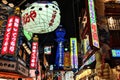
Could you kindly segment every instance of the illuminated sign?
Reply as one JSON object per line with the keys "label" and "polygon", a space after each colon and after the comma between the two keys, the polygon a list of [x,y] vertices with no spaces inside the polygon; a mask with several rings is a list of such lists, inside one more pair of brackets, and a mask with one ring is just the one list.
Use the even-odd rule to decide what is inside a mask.
{"label": "illuminated sign", "polygon": [[94,1],[92,0],[88,0],[89,11],[90,19],[91,32],[92,38],[92,45],[97,48],[101,47],[99,45],[98,35],[97,28],[96,19],[94,7]]}
{"label": "illuminated sign", "polygon": [[28,54],[31,54],[31,51],[26,44],[27,43],[23,43],[22,45]]}
{"label": "illuminated sign", "polygon": [[30,61],[30,68],[32,68],[36,69],[37,64],[37,60],[38,48],[38,42],[33,42],[32,45],[32,51]]}
{"label": "illuminated sign", "polygon": [[3,55],[8,53],[13,55],[15,52],[16,44],[18,33],[20,18],[17,16],[10,16],[8,19],[5,33],[3,42],[1,52],[2,56]]}
{"label": "illuminated sign", "polygon": [[10,43],[9,48],[9,54],[14,54],[15,52],[16,45],[18,33],[19,27],[20,18],[16,16],[14,18],[14,22],[12,30]]}
{"label": "illuminated sign", "polygon": [[54,31],[59,25],[60,23],[60,12],[57,2],[55,3],[51,2],[47,3],[48,2],[44,3],[40,2],[41,3],[34,2],[36,3],[32,3],[29,7],[24,10],[24,12],[22,12],[22,22],[24,30],[28,31],[26,32],[37,33],[46,33]]}
{"label": "illuminated sign", "polygon": [[68,51],[64,53],[64,67],[65,71],[66,69],[70,69],[71,67],[70,54]]}
{"label": "illuminated sign", "polygon": [[58,44],[56,54],[57,55],[56,58],[56,63],[57,67],[63,67],[64,63],[63,60],[64,62],[64,51],[63,42],[61,41],[62,42],[58,42]]}
{"label": "illuminated sign", "polygon": [[75,38],[70,38],[70,43],[71,51],[70,55],[71,53],[71,62],[72,68],[76,68],[77,70],[78,66],[78,57],[77,44],[77,39]]}
{"label": "illuminated sign", "polygon": [[63,46],[63,42],[59,42],[61,43],[58,43],[58,47],[59,57],[59,66],[63,66],[63,57],[64,59],[63,55],[64,51],[62,50],[64,50],[62,46]]}
{"label": "illuminated sign", "polygon": [[112,53],[112,57],[120,57],[120,49],[113,49],[111,51]]}
{"label": "illuminated sign", "polygon": [[3,55],[7,53],[8,53],[9,44],[11,32],[12,30],[12,26],[14,17],[12,16],[13,17],[9,17],[7,23],[6,29],[3,42],[1,52],[2,56]]}
{"label": "illuminated sign", "polygon": [[44,54],[51,54],[51,46],[45,46],[44,49]]}
{"label": "illuminated sign", "polygon": [[61,68],[59,67],[63,68],[64,64],[64,44],[63,46],[65,39],[65,37],[64,39],[66,32],[65,30],[62,26],[61,24],[57,30],[56,29],[56,33],[57,39],[56,40],[58,44],[56,54],[56,61],[55,65],[56,63],[56,68]]}

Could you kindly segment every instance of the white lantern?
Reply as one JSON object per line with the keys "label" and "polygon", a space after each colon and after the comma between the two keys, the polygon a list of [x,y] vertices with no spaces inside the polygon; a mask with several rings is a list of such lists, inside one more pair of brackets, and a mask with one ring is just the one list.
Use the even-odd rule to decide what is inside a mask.
{"label": "white lantern", "polygon": [[43,33],[46,33],[54,31],[59,25],[60,23],[60,10],[57,4],[58,3],[52,3],[54,2],[50,3],[46,2],[40,2],[42,3],[34,2],[36,3],[32,3],[28,8],[27,7],[23,13],[22,11],[22,24],[24,29],[29,32],[36,33],[41,33],[39,34]]}

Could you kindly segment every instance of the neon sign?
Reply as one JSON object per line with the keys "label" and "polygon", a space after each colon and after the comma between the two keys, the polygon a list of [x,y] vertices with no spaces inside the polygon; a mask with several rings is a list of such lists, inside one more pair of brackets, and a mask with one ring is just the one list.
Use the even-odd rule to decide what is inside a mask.
{"label": "neon sign", "polygon": [[71,50],[71,62],[72,68],[76,68],[77,70],[78,66],[78,58],[77,45],[77,39],[75,38],[70,38],[70,42]]}
{"label": "neon sign", "polygon": [[38,42],[33,42],[32,45],[32,50],[30,62],[30,68],[34,68],[35,69],[37,65],[36,66],[37,62],[37,58],[38,48]]}
{"label": "neon sign", "polygon": [[98,35],[97,32],[97,28],[96,19],[95,15],[94,4],[93,0],[88,0],[89,11],[90,19],[91,32],[92,36],[92,45],[97,48],[101,47],[99,45]]}

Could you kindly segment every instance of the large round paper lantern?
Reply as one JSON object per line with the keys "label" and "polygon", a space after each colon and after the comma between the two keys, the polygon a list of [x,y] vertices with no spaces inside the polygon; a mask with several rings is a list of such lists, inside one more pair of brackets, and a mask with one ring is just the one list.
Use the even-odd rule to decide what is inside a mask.
{"label": "large round paper lantern", "polygon": [[54,2],[49,3],[51,2],[35,2],[31,4],[28,8],[27,7],[23,13],[22,11],[22,24],[24,29],[29,32],[36,33],[41,33],[39,34],[44,33],[46,33],[54,31],[58,26],[60,23],[60,10],[58,6],[57,2],[53,1]]}

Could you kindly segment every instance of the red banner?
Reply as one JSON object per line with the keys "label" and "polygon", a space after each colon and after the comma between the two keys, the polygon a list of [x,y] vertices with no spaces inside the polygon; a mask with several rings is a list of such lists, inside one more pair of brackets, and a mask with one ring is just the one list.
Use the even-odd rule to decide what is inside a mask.
{"label": "red banner", "polygon": [[30,68],[36,69],[37,64],[37,60],[38,48],[38,42],[33,42],[32,45],[32,51],[30,61]]}
{"label": "red banner", "polygon": [[9,54],[14,54],[15,52],[16,45],[18,33],[19,26],[20,18],[16,16],[15,15],[14,20],[13,27],[11,37],[9,48]]}
{"label": "red banner", "polygon": [[15,47],[18,33],[18,31],[20,21],[20,17],[16,16],[10,16],[8,19],[5,33],[3,42],[1,52],[2,56],[3,55],[10,53],[8,54],[14,54],[15,53],[15,49],[16,45]]}

